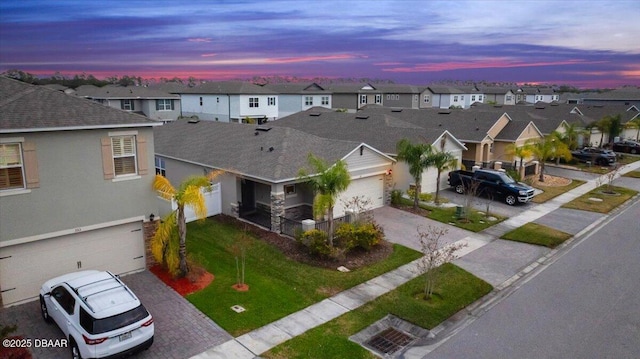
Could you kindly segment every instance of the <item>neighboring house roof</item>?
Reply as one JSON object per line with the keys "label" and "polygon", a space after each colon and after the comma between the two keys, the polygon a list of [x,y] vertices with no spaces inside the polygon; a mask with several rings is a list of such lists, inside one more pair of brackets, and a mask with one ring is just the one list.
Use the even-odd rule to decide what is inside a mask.
{"label": "neighboring house roof", "polygon": [[43,85],[43,86],[53,90],[62,91],[64,91],[68,89],[69,88],[61,84],[57,84],[53,83],[55,84],[49,84]]}
{"label": "neighboring house roof", "polygon": [[486,94],[490,94],[503,95],[508,93],[509,92],[514,92],[511,88],[507,87],[489,86],[485,87],[483,87],[479,88],[480,92]]}
{"label": "neighboring house roof", "polygon": [[75,95],[81,97],[96,99],[179,99],[180,95],[173,94],[157,89],[150,88],[142,86],[129,86],[107,85],[103,87],[94,87],[96,86],[87,87],[81,86],[76,89]]}
{"label": "neighboring house roof", "polygon": [[280,94],[331,94],[326,89],[316,83],[283,83],[279,84],[270,84],[264,85],[264,87]]}
{"label": "neighboring house roof", "polygon": [[161,126],[161,123],[149,120],[145,117],[105,106],[100,104],[40,86],[31,85],[15,80],[0,76],[0,133],[30,132],[79,129]]}
{"label": "neighboring house roof", "polygon": [[626,123],[638,115],[638,113],[635,108],[628,105],[606,104],[608,105],[587,105],[583,104],[579,105],[574,104],[570,106],[576,110],[590,120],[589,122],[597,121],[607,116],[613,116],[620,115],[621,119],[621,123]]}
{"label": "neighboring house roof", "polygon": [[184,120],[179,120],[154,130],[155,153],[160,156],[181,160],[195,164],[220,169],[241,175],[271,182],[283,182],[297,179],[299,170],[308,166],[308,155],[312,153],[330,163],[334,163],[346,156],[363,144],[359,142],[328,139],[306,133],[292,128],[280,127],[270,127],[273,123],[266,125],[254,125],[227,123],[208,121],[191,122]]}
{"label": "neighboring house roof", "polygon": [[[322,137],[366,143],[387,154],[395,154],[398,141],[405,138],[415,142],[421,142],[434,143],[445,131],[445,127],[427,128],[404,120],[391,114],[391,108],[378,108],[390,113],[380,113],[375,109],[355,113],[333,112],[319,112],[311,110],[303,111],[280,119],[269,124],[276,126],[293,128]],[[456,136],[454,132],[452,137]]]}
{"label": "neighboring house roof", "polygon": [[540,137],[544,136],[537,127],[533,121],[525,122],[527,121],[512,121],[514,120],[508,122],[506,126],[499,132],[495,139],[497,141],[502,141],[513,142],[519,139],[527,127],[530,125],[535,129]]}
{"label": "neighboring house roof", "polygon": [[190,94],[231,94],[238,95],[261,94],[277,94],[277,92],[265,87],[256,85],[249,82],[239,81],[224,81],[220,82],[212,82],[204,83],[194,87],[182,89],[179,93]]}
{"label": "neighboring house roof", "polygon": [[333,93],[382,93],[378,89],[378,85],[372,85],[368,83],[342,83],[340,84],[321,84],[322,87]]}
{"label": "neighboring house roof", "polygon": [[631,100],[640,101],[640,87],[627,86],[610,91],[603,92],[599,93],[586,93],[578,95],[583,99],[590,100]]}
{"label": "neighboring house roof", "polygon": [[432,93],[437,94],[465,94],[465,92],[460,89],[456,87],[448,86],[429,86],[428,88]]}

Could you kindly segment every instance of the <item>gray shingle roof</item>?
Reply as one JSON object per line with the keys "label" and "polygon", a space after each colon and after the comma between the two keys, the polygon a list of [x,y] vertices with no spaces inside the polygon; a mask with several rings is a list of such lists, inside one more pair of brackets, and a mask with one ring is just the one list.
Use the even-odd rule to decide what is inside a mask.
{"label": "gray shingle roof", "polygon": [[81,86],[76,89],[75,96],[84,97],[95,99],[179,99],[180,95],[173,94],[157,89],[141,86],[129,86],[107,85],[103,87],[87,86]]}
{"label": "gray shingle roof", "polygon": [[280,94],[329,94],[331,93],[321,86],[315,83],[283,83],[279,84],[270,84],[264,85],[264,88],[269,89]]}
{"label": "gray shingle roof", "polygon": [[223,81],[221,82],[212,82],[204,83],[194,87],[180,90],[180,93],[191,94],[239,94],[237,95],[246,94],[276,94],[278,93],[265,87],[242,81]]}
{"label": "gray shingle roof", "polygon": [[40,86],[36,86],[0,76],[0,133],[5,133],[31,131],[39,131],[47,129],[98,128],[135,127],[157,126],[162,124],[151,120],[145,117],[105,106],[94,102]]}
{"label": "gray shingle roof", "polygon": [[441,127],[426,128],[393,115],[378,111],[383,109],[391,113],[391,108],[381,108],[369,111],[361,111],[357,113],[327,112],[304,111],[280,119],[271,123],[272,126],[293,128],[322,137],[350,141],[363,142],[387,154],[395,154],[397,142],[404,138],[417,142],[433,143],[446,129]]}
{"label": "gray shingle roof", "polygon": [[[202,165],[225,170],[242,175],[274,182],[284,181],[297,178],[299,169],[307,167],[309,152],[324,159],[330,164],[344,157],[359,146],[359,142],[344,141],[322,138],[290,128],[280,127],[268,127],[271,123],[263,126],[205,121],[193,123],[183,120],[179,120],[154,129],[155,150],[157,155],[179,159]],[[267,131],[257,130],[260,128],[271,128]]]}

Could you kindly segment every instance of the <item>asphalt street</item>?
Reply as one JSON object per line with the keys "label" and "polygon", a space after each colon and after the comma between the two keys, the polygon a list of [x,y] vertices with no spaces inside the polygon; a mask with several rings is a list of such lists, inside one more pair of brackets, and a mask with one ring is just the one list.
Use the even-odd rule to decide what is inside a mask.
{"label": "asphalt street", "polygon": [[637,198],[634,203],[613,215],[600,227],[576,240],[568,250],[561,252],[511,289],[502,300],[481,314],[477,319],[470,317],[460,331],[432,346],[430,353],[423,357],[429,359],[450,358],[638,358],[640,353],[640,312],[637,299],[640,295],[640,235],[640,202]]}

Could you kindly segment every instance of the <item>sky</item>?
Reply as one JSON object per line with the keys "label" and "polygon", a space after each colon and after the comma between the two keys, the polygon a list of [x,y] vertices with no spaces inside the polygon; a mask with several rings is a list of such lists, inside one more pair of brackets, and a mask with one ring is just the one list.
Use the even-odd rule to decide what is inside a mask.
{"label": "sky", "polygon": [[42,76],[50,76],[57,72],[69,76],[85,73],[101,78],[126,75],[157,79],[178,77],[214,80],[249,79],[255,76],[276,76],[306,78],[367,78],[419,85],[443,81],[474,81],[557,84],[586,88],[640,85],[640,2],[636,0],[501,0],[495,1],[473,0],[440,1],[424,0],[328,0],[136,1],[0,0],[0,72],[16,69]]}

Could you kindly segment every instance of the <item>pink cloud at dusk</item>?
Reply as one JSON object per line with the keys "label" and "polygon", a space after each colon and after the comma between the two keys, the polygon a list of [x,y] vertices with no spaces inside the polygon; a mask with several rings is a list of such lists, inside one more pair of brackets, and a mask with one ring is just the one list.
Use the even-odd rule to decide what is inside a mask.
{"label": "pink cloud at dusk", "polygon": [[212,41],[212,39],[210,38],[190,38],[186,41],[191,42],[199,42],[208,43]]}

